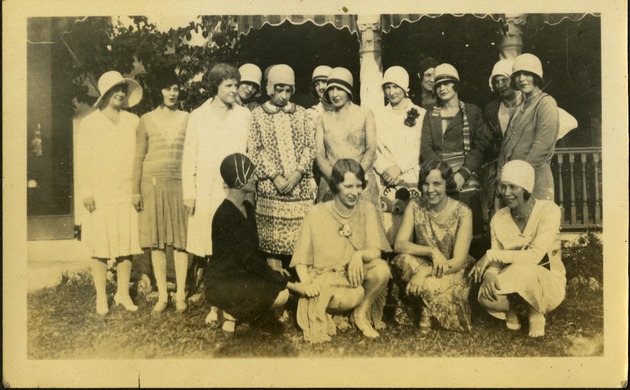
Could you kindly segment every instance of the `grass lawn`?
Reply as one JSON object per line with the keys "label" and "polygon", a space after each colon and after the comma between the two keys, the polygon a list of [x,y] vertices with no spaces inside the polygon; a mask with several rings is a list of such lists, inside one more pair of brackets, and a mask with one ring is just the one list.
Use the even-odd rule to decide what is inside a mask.
{"label": "grass lawn", "polygon": [[[203,323],[209,308],[206,304],[190,308],[183,314],[176,313],[171,305],[162,315],[151,315],[153,303],[142,298],[135,299],[140,309],[136,313],[126,312],[122,307],[111,307],[109,315],[102,317],[95,314],[95,295],[89,274],[80,274],[64,281],[59,286],[30,293],[27,298],[28,314],[27,354],[29,359],[85,359],[116,358],[135,359],[160,358],[291,357],[460,357],[467,356],[506,357],[603,356],[603,302],[602,291],[591,291],[585,288],[569,289],[565,300],[548,321],[545,338],[533,339],[527,337],[527,326],[516,332],[506,330],[503,323],[481,312],[473,316],[473,332],[463,333],[437,330],[426,336],[421,336],[413,326],[389,323],[379,339],[369,340],[353,329],[338,332],[332,342],[312,345],[304,341],[300,330],[294,320],[290,320],[282,333],[272,333],[240,323],[233,338],[225,338],[220,329],[212,329]],[[112,303],[113,286],[108,286]]]}

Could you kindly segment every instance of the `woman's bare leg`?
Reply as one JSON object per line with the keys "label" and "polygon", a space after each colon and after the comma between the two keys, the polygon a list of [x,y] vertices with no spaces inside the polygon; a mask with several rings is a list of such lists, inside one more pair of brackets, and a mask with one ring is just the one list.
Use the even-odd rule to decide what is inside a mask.
{"label": "woman's bare leg", "polygon": [[108,313],[108,306],[106,290],[106,284],[107,264],[99,259],[94,258],[91,265],[93,279],[96,292],[96,312],[101,315],[104,315]]}

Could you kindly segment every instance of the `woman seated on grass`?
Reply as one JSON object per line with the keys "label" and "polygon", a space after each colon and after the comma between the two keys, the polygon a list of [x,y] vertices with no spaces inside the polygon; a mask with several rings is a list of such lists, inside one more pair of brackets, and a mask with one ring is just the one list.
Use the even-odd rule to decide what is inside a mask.
{"label": "woman seated on grass", "polygon": [[206,323],[218,326],[220,317],[224,319],[222,329],[228,335],[233,334],[236,320],[254,321],[266,318],[271,314],[273,309],[282,307],[288,300],[290,290],[300,293],[304,293],[299,284],[288,282],[268,265],[265,257],[258,252],[258,239],[254,206],[245,198],[256,191],[257,178],[254,173],[255,167],[251,160],[243,154],[237,153],[225,157],[220,166],[221,176],[229,188],[227,197],[219,207],[213,217],[212,230],[213,258],[208,265],[206,277],[206,299],[214,307],[206,318]]}
{"label": "woman seated on grass", "polygon": [[384,294],[390,274],[387,263],[381,259],[381,251],[391,251],[374,206],[370,202],[359,199],[366,186],[365,172],[359,163],[351,159],[340,159],[334,164],[330,179],[331,189],[335,195],[332,200],[315,205],[306,216],[290,265],[295,268],[307,296],[298,301],[297,320],[304,333],[305,339],[311,342],[328,341],[337,331],[331,314],[354,309],[351,318],[357,328],[367,337],[374,338],[380,336],[369,321],[379,327],[385,302]]}
{"label": "woman seated on grass", "polygon": [[406,296],[399,294],[401,310],[397,310],[397,320],[402,321],[405,314],[416,321],[420,311],[420,320],[419,325],[421,333],[426,334],[430,332],[433,318],[444,328],[457,331],[469,331],[471,327],[470,316],[470,306],[468,302],[469,284],[466,278],[465,267],[475,261],[468,253],[472,237],[472,211],[464,204],[449,197],[455,190],[452,170],[447,163],[434,160],[423,164],[419,177],[419,188],[422,196],[411,199],[405,210],[402,222],[395,241],[395,251],[401,254],[392,260],[393,273],[400,289],[404,289]]}
{"label": "woman seated on grass", "polygon": [[534,188],[535,178],[534,168],[528,163],[522,160],[513,160],[504,165],[498,190],[507,206],[496,213],[491,221],[491,231],[492,243],[491,248],[479,261],[470,273],[476,282],[482,282],[478,297],[479,303],[495,317],[506,320],[507,329],[517,330],[521,327],[519,315],[526,314],[528,318],[530,337],[544,337],[545,325],[544,314],[556,308],[564,300],[566,283],[565,270],[561,259],[559,233],[560,225],[560,208],[550,200],[537,200],[531,195]]}

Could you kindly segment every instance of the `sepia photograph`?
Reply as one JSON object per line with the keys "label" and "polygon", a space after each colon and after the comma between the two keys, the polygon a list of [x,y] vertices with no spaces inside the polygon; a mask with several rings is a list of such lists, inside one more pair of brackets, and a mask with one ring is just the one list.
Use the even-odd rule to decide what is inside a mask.
{"label": "sepia photograph", "polygon": [[243,1],[234,4],[156,1],[145,4],[110,2],[48,4],[3,2],[3,50],[3,385],[13,387],[627,387],[628,277],[628,170],[627,3],[505,4],[461,4],[325,2],[318,5],[295,1],[267,5]]}

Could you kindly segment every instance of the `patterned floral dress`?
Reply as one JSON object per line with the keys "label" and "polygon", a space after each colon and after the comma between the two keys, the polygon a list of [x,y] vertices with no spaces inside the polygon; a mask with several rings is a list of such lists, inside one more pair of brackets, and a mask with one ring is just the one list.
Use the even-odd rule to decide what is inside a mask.
{"label": "patterned floral dress", "polygon": [[[469,331],[471,327],[471,314],[468,298],[470,285],[466,277],[466,270],[475,260],[469,255],[463,268],[457,272],[437,278],[430,276],[425,279],[420,292],[420,297],[411,297],[404,295],[405,288],[410,279],[418,272],[424,269],[432,269],[432,262],[428,258],[405,254],[400,254],[392,260],[392,272],[396,281],[394,288],[394,295],[397,299],[396,316],[397,322],[402,323],[411,321],[416,324],[419,320],[420,312],[425,306],[443,328],[458,331]],[[437,247],[448,260],[452,257],[457,231],[464,218],[472,212],[464,203],[458,202],[452,214],[442,224],[435,221],[425,197],[411,199],[408,207],[413,207],[414,223],[414,244]]]}
{"label": "patterned floral dress", "polygon": [[[252,119],[248,143],[248,153],[256,166],[256,173],[259,178],[257,190],[256,215],[261,250],[270,254],[287,255],[292,254],[304,217],[315,201],[317,189],[312,170],[314,158],[314,124],[305,109],[292,103],[280,109],[268,102],[252,110]],[[272,182],[277,175],[289,176],[294,171],[302,172],[302,178],[292,191],[282,195]]]}

